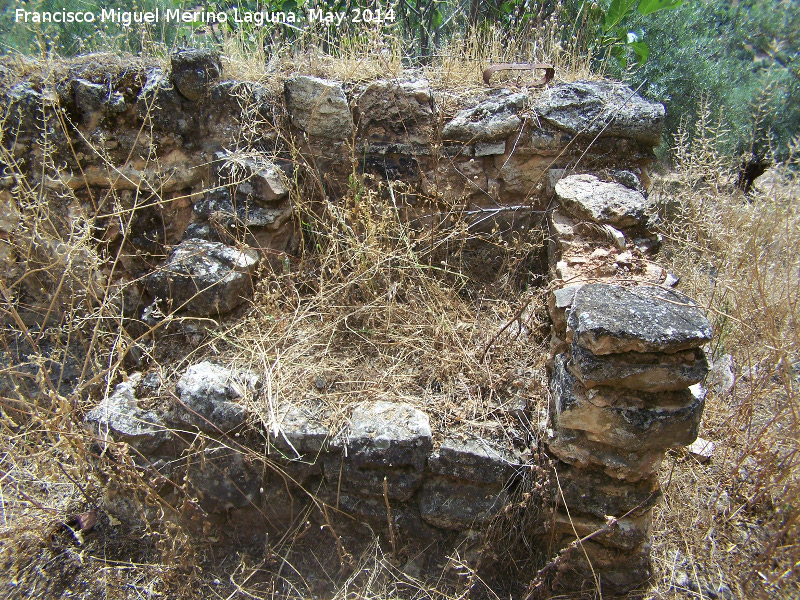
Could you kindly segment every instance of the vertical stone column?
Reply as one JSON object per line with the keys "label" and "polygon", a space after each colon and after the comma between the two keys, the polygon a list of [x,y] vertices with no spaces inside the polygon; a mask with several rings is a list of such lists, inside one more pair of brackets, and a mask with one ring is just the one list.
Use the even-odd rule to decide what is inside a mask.
{"label": "vertical stone column", "polygon": [[586,283],[575,290],[563,325],[567,349],[554,357],[551,385],[552,433],[548,442],[549,451],[557,457],[558,505],[554,526],[561,548],[579,538],[583,540],[568,559],[557,585],[569,588],[595,585],[598,578],[603,591],[624,592],[649,578],[649,537],[652,509],[660,494],[657,472],[667,448],[689,444],[696,438],[704,404],[704,391],[699,384],[709,369],[701,346],[711,340],[711,326],[698,305],[677,291],[650,285],[623,286],[609,283]]}

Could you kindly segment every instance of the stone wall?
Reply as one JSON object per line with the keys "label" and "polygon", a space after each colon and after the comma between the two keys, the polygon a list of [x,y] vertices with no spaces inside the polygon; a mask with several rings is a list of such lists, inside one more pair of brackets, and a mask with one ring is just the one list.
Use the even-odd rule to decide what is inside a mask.
{"label": "stone wall", "polygon": [[[595,81],[561,83],[544,90],[481,89],[460,97],[413,75],[352,85],[298,74],[277,85],[225,80],[219,57],[205,51],[181,51],[172,56],[170,68],[132,61],[103,66],[89,58],[73,62],[56,81],[7,78],[3,98],[5,147],[54,214],[86,213],[110,245],[121,245],[119,280],[134,282],[124,310],[146,322],[153,311],[222,318],[251,296],[260,262],[276,267],[295,250],[301,234],[292,205],[298,193],[336,202],[355,172],[406,185],[400,209],[408,220],[435,219],[437,202],[459,203],[478,228],[519,232],[547,228],[551,319],[550,422],[540,439],[519,444],[466,435],[447,435],[435,447],[428,414],[406,403],[366,400],[352,407],[345,429],[329,430],[313,407],[263,406],[264,374],[209,362],[194,363],[175,383],[135,373],[85,417],[98,442],[125,442],[162,495],[180,489],[196,499],[193,511],[222,520],[251,513],[263,528],[288,529],[314,505],[326,521],[342,513],[389,535],[456,548],[485,567],[493,560],[484,536],[500,519],[513,518],[512,497],[528,489],[535,464],[519,448],[539,444],[554,472],[540,498],[555,499],[556,511],[541,510],[543,538],[527,544],[562,548],[556,576],[546,580],[555,590],[593,586],[592,565],[606,592],[629,590],[649,577],[649,527],[659,495],[658,468],[666,450],[695,440],[703,408],[702,381],[708,369],[702,347],[712,338],[709,323],[696,303],[672,289],[678,280],[650,260],[660,241],[648,220],[647,168],[660,137],[664,107],[645,101],[624,85]],[[6,163],[0,194],[11,222],[20,213],[19,186]],[[43,299],[28,289],[26,320],[41,323]],[[531,422],[525,406],[509,408],[509,419]],[[109,508],[126,499],[112,484],[108,494]],[[199,431],[204,447],[183,458]],[[15,257],[6,253],[4,267],[13,276]],[[81,206],[60,201],[69,188]],[[0,232],[5,241],[15,234],[12,222]],[[255,409],[263,428],[254,432],[251,417]],[[271,468],[251,458],[267,455]]]}

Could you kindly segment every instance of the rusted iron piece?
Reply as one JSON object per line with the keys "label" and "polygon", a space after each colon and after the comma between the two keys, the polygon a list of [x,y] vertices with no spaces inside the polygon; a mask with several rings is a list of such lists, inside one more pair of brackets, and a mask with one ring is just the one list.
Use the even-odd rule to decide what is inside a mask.
{"label": "rusted iron piece", "polygon": [[544,70],[544,77],[530,84],[535,86],[545,85],[551,81],[554,77],[555,71],[552,65],[543,63],[500,63],[502,64],[493,65],[484,70],[483,74],[483,78],[486,85],[490,85],[490,78],[495,72],[503,70]]}

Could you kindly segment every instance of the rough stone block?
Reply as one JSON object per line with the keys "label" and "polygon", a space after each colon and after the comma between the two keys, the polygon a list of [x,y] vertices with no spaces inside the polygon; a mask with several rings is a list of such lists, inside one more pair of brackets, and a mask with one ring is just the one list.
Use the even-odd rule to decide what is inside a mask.
{"label": "rough stone block", "polygon": [[668,354],[631,352],[598,356],[572,342],[571,351],[571,359],[567,365],[571,373],[577,377],[586,389],[601,385],[653,392],[681,390],[696,384],[704,379],[709,368],[703,349],[694,349]]}
{"label": "rough stone block", "polygon": [[593,137],[600,135],[607,137],[616,136],[630,138],[651,146],[657,146],[660,142],[665,112],[663,104],[648,102],[636,94],[630,87],[617,83],[594,81],[579,81],[555,86],[537,98],[533,106],[534,112],[546,121],[559,128],[574,134],[582,134]]}
{"label": "rough stone block", "polygon": [[[650,510],[639,516],[621,518],[606,532],[596,535],[592,539],[603,546],[625,550],[632,550],[638,548],[649,539],[652,520],[652,511]],[[569,515],[561,512],[556,513],[554,519],[554,531],[563,534],[575,540],[575,534],[581,538],[602,530],[609,523],[606,519],[570,510]]]}
{"label": "rough stone block", "polygon": [[249,394],[254,394],[260,380],[256,374],[246,371],[239,371],[208,362],[202,362],[189,367],[178,382],[176,388],[181,404],[175,407],[173,418],[177,421],[210,433],[227,432],[244,424],[247,412],[245,406],[240,402]]}
{"label": "rough stone block", "polygon": [[142,373],[135,373],[128,380],[117,385],[113,394],[87,413],[85,421],[99,439],[104,440],[107,434],[114,441],[127,443],[141,453],[146,455],[154,453],[173,437],[163,418],[154,412],[139,408],[135,392],[137,386],[142,377]]}
{"label": "rough stone block", "polygon": [[513,475],[515,468],[519,468],[519,461],[508,448],[502,448],[487,440],[479,438],[472,438],[463,439],[452,437],[445,439],[438,451],[431,455],[428,461],[428,469],[435,473],[450,476],[475,482],[491,484],[504,484]]}
{"label": "rough stone block", "polygon": [[507,492],[501,486],[485,486],[470,484],[443,477],[433,477],[425,481],[419,494],[419,504],[422,517],[428,523],[441,528],[462,530],[485,525],[506,505],[508,498]]}
{"label": "rough stone block", "polygon": [[583,284],[571,284],[560,288],[553,289],[548,295],[548,307],[554,330],[559,336],[563,338],[566,332],[566,312],[571,306],[575,294]]}
{"label": "rough stone block", "polygon": [[650,547],[647,543],[635,549],[626,551],[606,547],[593,541],[587,541],[573,551],[569,561],[555,582],[554,591],[572,591],[590,589],[597,589],[597,578],[605,595],[612,594],[620,595],[640,586],[651,577]]}
{"label": "rough stone block", "polygon": [[165,264],[146,278],[145,284],[151,295],[161,300],[170,300],[170,310],[185,310],[201,316],[215,315],[228,312],[243,302],[253,291],[252,276],[259,259],[258,253],[253,250],[238,250],[220,243],[190,238],[181,242],[173,248]]}
{"label": "rough stone block", "polygon": [[556,356],[551,382],[551,386],[554,408],[554,420],[557,427],[584,431],[589,440],[626,450],[635,451],[662,449],[687,445],[696,439],[704,405],[705,393],[699,385],[692,389],[654,394],[645,392],[633,392],[606,387],[586,389],[566,368],[566,355]]}
{"label": "rough stone block", "polygon": [[559,499],[564,501],[571,512],[587,514],[602,519],[608,516],[621,516],[630,512],[630,516],[640,516],[649,510],[658,502],[662,495],[657,474],[633,482],[627,481],[623,482],[598,470],[580,468],[558,461],[556,465],[560,487]]}
{"label": "rough stone block", "polygon": [[709,322],[698,305],[686,296],[675,291],[648,285],[625,287],[609,284],[598,283],[584,286],[574,297],[572,309],[567,319],[567,323],[574,336],[575,343],[597,355],[626,352],[661,352],[670,353],[702,346],[711,340],[712,330]]}
{"label": "rough stone block", "polygon": [[261,468],[251,462],[248,457],[237,450],[222,446],[204,449],[202,456],[194,455],[189,464],[187,472],[187,479],[193,491],[197,495],[201,507],[208,512],[217,513],[226,511],[232,508],[241,508],[260,504],[260,490],[262,486]]}
{"label": "rough stone block", "polygon": [[333,455],[326,455],[323,460],[324,472],[329,484],[349,493],[365,496],[384,497],[384,477],[386,481],[386,494],[390,499],[404,501],[409,500],[420,486],[424,477],[424,472],[409,466],[389,468],[379,468],[355,467],[348,457]]}
{"label": "rough stone block", "polygon": [[284,91],[288,110],[291,117],[292,124],[311,135],[342,142],[350,138],[353,132],[353,121],[348,102],[340,84],[334,81],[303,75],[298,75],[285,80]]}
{"label": "rough stone block", "polygon": [[645,217],[647,202],[643,195],[620,184],[603,182],[593,175],[570,175],[559,180],[555,185],[556,196],[565,210],[579,219],[588,219],[600,224],[609,224],[616,227],[628,227],[640,224]]}
{"label": "rough stone block", "polygon": [[192,101],[198,101],[206,95],[210,86],[220,78],[222,71],[219,53],[209,49],[184,48],[175,52],[171,56],[171,80],[180,93],[186,98]]}
{"label": "rough stone block", "polygon": [[428,81],[423,78],[405,81],[381,80],[371,82],[357,100],[359,133],[373,140],[400,142],[415,144],[426,144],[430,141],[434,117],[432,92]]}
{"label": "rough stone block", "polygon": [[342,448],[348,458],[348,462],[355,467],[397,467],[410,465],[419,470],[424,470],[432,445],[432,438],[429,417],[421,411],[408,404],[383,401],[361,403],[355,406],[351,416],[349,428],[332,441],[332,448]]}
{"label": "rough stone block", "polygon": [[656,473],[664,457],[664,450],[645,450],[637,452],[624,450],[589,440],[584,431],[559,428],[551,439],[547,441],[548,448],[560,460],[581,468],[597,468],[601,469],[610,476],[629,481],[636,481],[649,477]]}
{"label": "rough stone block", "polygon": [[513,92],[504,89],[498,91],[472,108],[465,109],[459,112],[454,119],[444,125],[441,137],[445,140],[456,140],[470,142],[498,140],[506,137],[519,130],[522,122],[518,114],[527,105],[529,98],[525,92]]}
{"label": "rough stone block", "polygon": [[320,419],[322,407],[313,405],[307,406],[287,405],[289,406],[278,406],[275,413],[274,419],[269,415],[265,415],[265,424],[269,431],[270,443],[291,458],[298,458],[305,456],[312,458],[322,452],[326,442],[330,436],[330,432]]}
{"label": "rough stone block", "polygon": [[215,153],[215,160],[220,165],[218,169],[218,176],[236,185],[236,191],[247,200],[249,205],[272,204],[280,202],[288,198],[289,194],[285,174],[276,164],[262,156],[239,155],[225,151]]}

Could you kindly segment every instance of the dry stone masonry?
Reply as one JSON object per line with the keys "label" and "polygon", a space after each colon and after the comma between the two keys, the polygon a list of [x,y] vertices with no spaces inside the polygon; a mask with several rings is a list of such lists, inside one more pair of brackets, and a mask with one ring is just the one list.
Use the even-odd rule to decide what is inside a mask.
{"label": "dry stone masonry", "polygon": [[[523,443],[448,432],[435,444],[429,414],[402,401],[365,400],[350,409],[344,426],[330,431],[322,405],[282,406],[266,398],[263,372],[206,361],[193,364],[173,383],[136,372],[86,415],[86,424],[101,442],[125,442],[141,465],[165,481],[184,482],[199,512],[222,521],[238,514],[261,515],[260,528],[290,529],[306,507],[323,503],[349,516],[344,527],[360,522],[408,539],[439,540],[484,566],[492,560],[482,537],[509,507],[533,463],[520,449],[537,444],[551,458],[555,476],[547,493],[557,508],[541,511],[546,536],[528,542],[554,553],[566,547],[551,587],[556,590],[590,588],[598,575],[604,593],[624,592],[648,580],[651,515],[660,495],[658,470],[667,449],[690,444],[696,437],[704,405],[702,382],[709,367],[702,347],[711,340],[711,328],[699,305],[672,288],[678,280],[649,259],[660,241],[648,220],[647,168],[660,137],[664,106],[646,101],[624,85],[606,82],[559,83],[545,90],[485,89],[460,99],[413,75],[353,85],[297,73],[283,81],[281,94],[260,83],[226,80],[218,54],[186,49],[172,55],[170,70],[135,60],[98,70],[92,60],[76,61],[57,85],[27,79],[4,85],[5,146],[58,212],[74,210],[59,204],[59,190],[72,189],[112,244],[120,244],[124,279],[137,293],[123,297],[128,314],[156,320],[165,314],[225,318],[251,299],[260,263],[276,268],[295,251],[302,233],[290,200],[309,173],[323,185],[327,200],[336,201],[355,170],[385,182],[402,181],[411,191],[401,207],[404,217],[424,223],[438,214],[428,197],[457,200],[475,219],[471,226],[516,233],[546,228],[551,329],[550,420],[545,432],[518,433]],[[15,215],[15,182],[6,173],[0,183],[4,214]],[[524,408],[511,408],[523,432],[533,419]],[[25,302],[33,308],[45,302],[33,288]],[[13,273],[15,257],[3,255],[3,268]],[[44,164],[41,150],[46,142],[55,154]],[[203,431],[204,447],[185,454]],[[56,124],[61,117],[71,124],[69,137]],[[108,494],[109,511],[119,501],[119,492]],[[7,240],[14,227],[2,227],[0,234]],[[128,214],[123,224],[112,215]]]}

